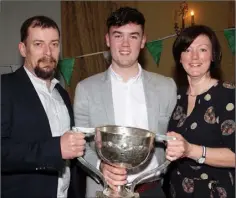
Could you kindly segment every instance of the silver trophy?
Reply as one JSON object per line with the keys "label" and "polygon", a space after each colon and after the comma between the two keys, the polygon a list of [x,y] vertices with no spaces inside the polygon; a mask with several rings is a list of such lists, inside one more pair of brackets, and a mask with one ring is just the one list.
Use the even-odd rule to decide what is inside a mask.
{"label": "silver trophy", "polygon": [[[77,131],[83,132],[90,135],[94,135],[95,145],[98,156],[105,162],[113,166],[125,168],[129,170],[136,168],[140,166],[146,162],[149,158],[151,152],[154,147],[154,141],[165,141],[169,139],[174,139],[163,135],[157,135],[154,133],[147,130],[136,128],[130,127],[114,126],[110,126],[105,126],[94,128],[96,129],[90,128],[73,127],[72,130]],[[135,187],[142,179],[147,177],[154,173],[164,170],[168,166],[170,162],[166,160],[165,162],[156,168],[140,175],[131,183],[127,184],[123,186],[119,186],[118,191],[115,191],[110,188],[106,182],[101,172],[89,163],[83,158],[79,157],[78,159],[83,165],[89,169],[95,174],[103,181],[104,187],[103,192],[97,192],[96,195],[97,198],[138,198],[139,194],[134,192]]]}

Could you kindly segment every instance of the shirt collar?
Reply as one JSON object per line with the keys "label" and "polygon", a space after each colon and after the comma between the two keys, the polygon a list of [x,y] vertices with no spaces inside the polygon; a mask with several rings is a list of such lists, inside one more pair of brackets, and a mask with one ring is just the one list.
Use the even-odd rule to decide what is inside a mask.
{"label": "shirt collar", "polygon": [[[38,85],[42,87],[46,87],[47,89],[47,86],[46,81],[41,79],[37,77],[24,66],[24,68],[31,81],[33,84]],[[60,82],[56,79],[54,77],[51,81],[50,88],[48,89],[51,93],[52,91],[55,87],[56,84]]]}
{"label": "shirt collar", "polygon": [[[110,73],[111,77],[112,77],[117,80],[119,81],[123,81],[123,78],[112,69],[112,65],[110,65],[109,69],[108,69]],[[129,79],[128,82],[131,82],[129,81],[134,82],[136,81],[141,77],[142,73],[142,68],[140,64],[138,62],[138,65],[139,71],[137,75]]]}

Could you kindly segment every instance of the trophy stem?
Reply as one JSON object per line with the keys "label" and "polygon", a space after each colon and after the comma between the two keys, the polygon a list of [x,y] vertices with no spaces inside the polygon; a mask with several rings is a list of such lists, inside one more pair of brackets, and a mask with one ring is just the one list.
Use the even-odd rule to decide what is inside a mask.
{"label": "trophy stem", "polygon": [[103,192],[103,194],[104,194],[106,198],[136,198],[137,196],[136,194],[129,189],[124,185],[120,185],[122,186],[118,186],[118,191],[115,191],[109,187],[105,188]]}

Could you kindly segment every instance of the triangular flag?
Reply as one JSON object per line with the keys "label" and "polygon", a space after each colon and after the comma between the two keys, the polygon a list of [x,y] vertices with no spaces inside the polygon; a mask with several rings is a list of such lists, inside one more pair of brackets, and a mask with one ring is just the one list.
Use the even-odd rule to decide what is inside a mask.
{"label": "triangular flag", "polygon": [[228,44],[233,54],[235,54],[235,29],[225,29],[224,32],[224,34],[228,42]]}
{"label": "triangular flag", "polygon": [[158,41],[153,41],[146,43],[146,46],[148,50],[151,54],[154,59],[155,63],[158,65],[159,65],[161,53],[162,51],[162,40],[156,40]]}
{"label": "triangular flag", "polygon": [[75,59],[76,58],[68,58],[60,60],[59,59],[58,65],[59,69],[63,76],[68,86],[69,84],[70,86],[70,83],[74,67]]}

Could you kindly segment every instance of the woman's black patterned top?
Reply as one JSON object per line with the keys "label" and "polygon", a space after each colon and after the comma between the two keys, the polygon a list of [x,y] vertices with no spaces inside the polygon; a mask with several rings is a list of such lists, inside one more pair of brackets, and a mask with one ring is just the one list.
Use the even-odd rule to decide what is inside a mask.
{"label": "woman's black patterned top", "polygon": [[[228,148],[235,153],[235,86],[232,84],[224,82],[219,82],[206,92],[196,97],[195,107],[189,116],[187,118],[188,95],[186,94],[187,88],[178,89],[177,103],[169,123],[168,131],[174,131],[181,134],[188,142],[195,144],[213,148]],[[231,198],[235,197],[234,193],[235,169],[233,168],[220,168],[209,166],[205,164],[199,164],[194,160],[187,158],[182,158],[172,163],[170,167],[170,193],[172,197],[183,198],[187,197],[206,198],[210,197]]]}

